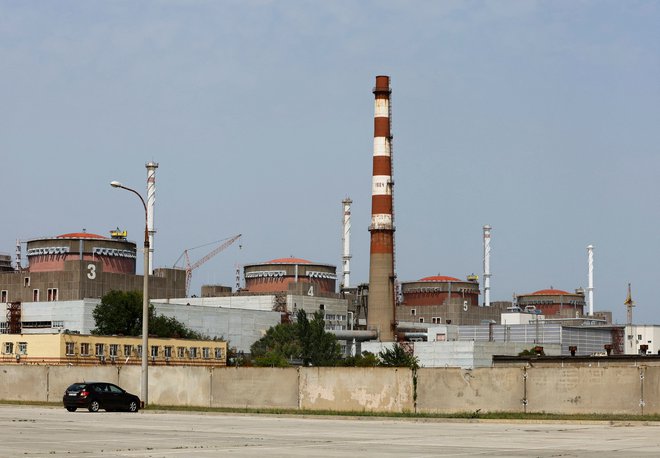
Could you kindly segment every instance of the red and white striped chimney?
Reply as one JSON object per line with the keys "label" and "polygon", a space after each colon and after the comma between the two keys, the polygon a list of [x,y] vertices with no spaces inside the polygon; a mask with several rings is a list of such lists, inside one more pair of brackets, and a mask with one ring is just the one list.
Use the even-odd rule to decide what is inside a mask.
{"label": "red and white striped chimney", "polygon": [[372,186],[372,217],[369,229],[371,235],[368,316],[367,328],[379,331],[379,341],[394,341],[395,307],[394,243],[392,162],[391,157],[390,82],[388,76],[377,76],[374,90],[375,100],[373,169]]}

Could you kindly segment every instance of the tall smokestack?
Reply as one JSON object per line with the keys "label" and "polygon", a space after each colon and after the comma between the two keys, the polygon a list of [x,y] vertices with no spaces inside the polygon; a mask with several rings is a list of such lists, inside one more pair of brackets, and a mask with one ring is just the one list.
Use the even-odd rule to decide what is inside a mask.
{"label": "tall smokestack", "polygon": [[159,164],[152,161],[144,165],[147,169],[147,224],[149,239],[149,274],[153,276],[153,266],[154,238],[155,231],[153,222],[154,220],[155,192],[155,187],[156,181],[155,176],[155,172],[159,165]]}
{"label": "tall smokestack", "polygon": [[390,97],[391,91],[388,76],[377,76],[374,90],[375,100],[373,169],[372,186],[372,218],[369,230],[371,234],[368,318],[368,327],[378,331],[380,341],[394,341],[395,306],[394,283],[394,253],[393,190],[391,151],[391,140]]}
{"label": "tall smokestack", "polygon": [[348,197],[342,201],[343,207],[343,233],[342,237],[343,253],[342,259],[343,263],[343,273],[342,288],[350,288],[350,262],[351,256],[350,252],[351,208],[352,200]]}
{"label": "tall smokestack", "polygon": [[593,277],[593,245],[589,245],[587,248],[588,256],[588,289],[587,287],[588,295],[588,316],[593,316],[594,312],[594,297],[593,292],[594,288]]}
{"label": "tall smokestack", "polygon": [[483,249],[484,247],[483,264],[484,272],[483,276],[484,286],[484,307],[490,307],[490,279],[491,275],[490,266],[490,245],[491,231],[492,227],[489,225],[484,225],[483,228]]}

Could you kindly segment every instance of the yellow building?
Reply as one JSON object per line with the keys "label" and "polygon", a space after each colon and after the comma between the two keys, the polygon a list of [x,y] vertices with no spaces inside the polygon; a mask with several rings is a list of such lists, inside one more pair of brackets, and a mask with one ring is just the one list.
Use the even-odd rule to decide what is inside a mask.
{"label": "yellow building", "polygon": [[[112,364],[122,365],[126,364],[137,365],[141,364],[142,346],[142,337],[84,335],[71,333],[56,333],[54,334],[0,334],[0,363],[14,362],[21,364],[68,364],[79,365]],[[227,343],[223,341],[164,338],[149,338],[149,365],[196,366],[208,366],[213,367],[226,366],[227,358]]]}

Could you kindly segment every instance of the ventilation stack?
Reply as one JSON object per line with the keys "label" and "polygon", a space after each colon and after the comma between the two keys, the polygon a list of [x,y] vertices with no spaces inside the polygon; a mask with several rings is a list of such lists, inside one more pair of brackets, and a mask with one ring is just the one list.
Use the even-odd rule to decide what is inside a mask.
{"label": "ventilation stack", "polygon": [[154,236],[155,232],[154,225],[155,188],[156,183],[155,172],[159,165],[153,161],[145,164],[147,171],[147,226],[149,241],[149,275],[153,275],[153,268]]}
{"label": "ventilation stack", "polygon": [[486,224],[483,228],[483,246],[484,250],[483,261],[484,272],[483,276],[484,288],[484,307],[490,307],[490,279],[491,275],[490,266],[490,243],[492,226]]}
{"label": "ventilation stack", "polygon": [[370,248],[369,298],[368,309],[368,329],[378,331],[379,341],[394,341],[395,310],[394,239],[393,208],[393,179],[392,181],[390,98],[391,91],[388,76],[377,76],[374,90],[375,100],[373,169],[372,186],[372,217],[369,229],[371,241]]}
{"label": "ventilation stack", "polygon": [[342,255],[343,267],[343,277],[341,287],[342,289],[350,287],[350,262],[351,256],[350,252],[351,208],[352,200],[348,197],[342,201],[343,207],[343,232],[342,239],[343,251]]}
{"label": "ventilation stack", "polygon": [[587,287],[588,295],[588,316],[593,317],[594,311],[594,285],[593,270],[594,266],[593,261],[593,245],[589,245],[587,248],[588,256],[588,289]]}

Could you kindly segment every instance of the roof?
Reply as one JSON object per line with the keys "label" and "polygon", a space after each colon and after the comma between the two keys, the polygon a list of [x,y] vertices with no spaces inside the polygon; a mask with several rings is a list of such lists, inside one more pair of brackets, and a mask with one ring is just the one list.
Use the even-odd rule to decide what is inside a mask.
{"label": "roof", "polygon": [[75,233],[70,233],[59,235],[55,238],[73,238],[94,239],[104,239],[108,238],[97,234],[96,234],[84,232],[77,232]]}
{"label": "roof", "polygon": [[288,258],[280,258],[267,261],[263,264],[312,264],[312,262],[308,260],[297,258],[290,257]]}
{"label": "roof", "polygon": [[573,294],[562,290],[561,290],[550,288],[552,289],[547,289],[541,290],[531,293],[531,295],[542,295],[546,296],[555,295],[568,295]]}
{"label": "roof", "polygon": [[461,281],[460,279],[452,277],[446,276],[442,276],[438,275],[436,276],[431,276],[420,279],[419,281],[428,282],[450,282]]}

